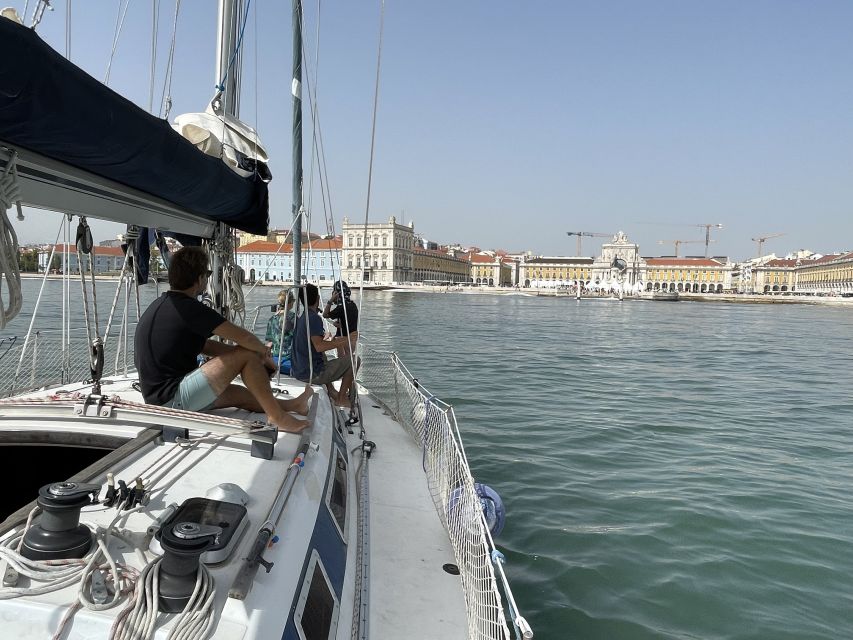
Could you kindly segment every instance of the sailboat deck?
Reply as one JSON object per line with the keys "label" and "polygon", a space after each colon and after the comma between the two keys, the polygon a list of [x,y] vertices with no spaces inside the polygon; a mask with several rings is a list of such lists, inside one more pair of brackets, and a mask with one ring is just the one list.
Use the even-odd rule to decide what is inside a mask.
{"label": "sailboat deck", "polygon": [[446,572],[442,565],[455,562],[452,547],[435,510],[421,465],[421,450],[406,431],[373,403],[368,395],[362,398],[362,408],[369,439],[377,443],[377,448],[370,461],[371,587],[370,630],[374,638],[465,638],[466,615],[460,577]]}
{"label": "sailboat deck", "polygon": [[[442,565],[455,562],[451,546],[433,505],[421,465],[421,450],[406,431],[364,393],[361,397],[367,439],[377,443],[369,464],[370,556],[369,583],[369,636],[375,638],[466,638],[467,619],[460,577],[446,572]],[[217,624],[213,639],[279,637],[294,593],[313,526],[314,516],[326,477],[326,463],[319,459],[324,454],[311,452],[276,531],[281,540],[264,554],[277,565],[270,574],[260,570],[245,602],[227,598],[227,593],[281,482],[300,440],[298,435],[280,434],[272,461],[250,457],[249,442],[245,437],[228,438],[215,445],[207,441],[190,452],[156,487],[147,508],[130,514],[117,525],[140,544],[148,526],[168,505],[201,495],[217,483],[232,482],[244,488],[252,498],[247,506],[250,525],[229,560],[210,567],[216,583]],[[7,630],[23,640],[51,635],[69,602],[75,600],[75,586],[51,593],[6,601],[3,607],[18,620]],[[66,638],[105,637],[120,606],[103,612],[78,611],[67,630]],[[113,468],[117,478],[129,479],[147,473],[148,467],[176,445],[153,442]],[[328,442],[334,419],[327,395],[318,387],[312,441]],[[130,378],[113,379],[103,390],[127,401],[142,401]],[[354,483],[350,489],[347,572],[354,570],[356,493]],[[3,429],[56,430],[58,419],[39,420],[34,413],[33,418],[7,421]],[[107,527],[117,513],[99,505],[85,509],[80,520]],[[336,637],[348,637],[352,603],[343,593]],[[217,410],[215,414],[250,421],[264,417],[241,410]],[[139,565],[131,548],[116,542],[113,550],[128,564]],[[105,433],[112,427],[131,438],[133,427],[126,425],[88,425]],[[350,451],[361,444],[357,425],[345,441]],[[282,386],[292,397],[300,393],[303,385],[289,379]],[[155,637],[165,637],[172,621],[165,621]],[[54,394],[55,389],[29,394],[30,398]],[[74,418],[69,417],[60,428],[75,428]],[[69,391],[90,391],[79,385],[65,387]],[[359,463],[358,453],[351,457],[353,468]],[[61,479],[45,477],[45,483]]]}

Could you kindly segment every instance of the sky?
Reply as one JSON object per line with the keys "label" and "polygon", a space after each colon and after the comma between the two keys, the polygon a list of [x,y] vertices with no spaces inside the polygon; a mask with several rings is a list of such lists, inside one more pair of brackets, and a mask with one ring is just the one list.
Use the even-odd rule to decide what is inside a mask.
{"label": "sky", "polygon": [[[317,4],[306,4],[307,71],[315,85],[330,197],[324,207],[316,177],[310,178],[312,129],[306,114],[305,143],[306,199],[313,213],[312,232],[340,231],[342,219],[384,221],[394,214],[432,241],[549,255],[576,255],[576,239],[565,232],[627,233],[645,256],[673,255],[673,240],[703,240],[702,224],[722,224],[712,231],[710,253],[738,260],[756,255],[755,237],[785,234],[766,241],[764,252],[853,250],[853,3],[843,1],[735,0],[690,3],[683,0],[496,1],[388,1],[385,8],[372,183],[368,210],[368,178],[381,3],[325,0],[318,23]],[[271,156],[271,226],[289,228],[291,211],[291,3],[280,0],[252,0],[245,34],[241,118],[256,127]],[[110,86],[145,109],[149,105],[153,7],[159,7],[154,111],[159,112],[175,5],[173,0],[131,0],[112,66]],[[171,115],[203,110],[213,93],[216,13],[214,0],[182,1],[177,28]],[[56,0],[37,31],[59,51],[66,52],[66,13],[70,4],[70,58],[93,76],[104,79],[120,2],[101,0]],[[53,240],[59,216],[29,210],[26,222],[15,224],[22,243]],[[93,225],[96,239],[112,238],[122,228],[105,222]],[[602,238],[584,238],[583,255],[597,253]],[[681,246],[681,255],[702,255],[702,241]],[[6,2],[22,10],[24,1]]]}

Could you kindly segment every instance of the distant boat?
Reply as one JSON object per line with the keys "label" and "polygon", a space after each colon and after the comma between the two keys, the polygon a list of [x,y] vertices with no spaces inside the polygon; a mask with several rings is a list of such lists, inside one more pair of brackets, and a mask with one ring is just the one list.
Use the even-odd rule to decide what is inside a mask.
{"label": "distant boat", "polygon": [[679,295],[677,291],[656,291],[652,293],[652,300],[661,301],[679,301]]}

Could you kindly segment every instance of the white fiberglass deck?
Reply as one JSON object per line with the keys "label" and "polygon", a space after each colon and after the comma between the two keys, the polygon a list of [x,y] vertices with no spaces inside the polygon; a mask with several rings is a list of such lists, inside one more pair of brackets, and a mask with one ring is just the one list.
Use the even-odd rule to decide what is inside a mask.
{"label": "white fiberglass deck", "polygon": [[366,396],[362,396],[362,407],[368,438],[378,444],[370,462],[370,482],[371,588],[370,625],[371,637],[379,639],[394,638],[425,639],[466,637],[466,614],[460,577],[445,572],[442,565],[455,562],[451,545],[435,510],[421,464],[421,451],[406,431]]}
{"label": "white fiberglass deck", "polygon": [[[205,494],[208,488],[222,482],[233,482],[244,488],[253,499],[247,506],[250,525],[229,560],[209,567],[216,582],[216,628],[211,637],[223,640],[280,638],[312,534],[314,515],[322,497],[333,418],[327,396],[320,388],[313,402],[319,403],[311,439],[322,446],[308,457],[276,531],[281,540],[264,554],[276,566],[269,575],[261,569],[245,602],[227,598],[227,592],[262,523],[300,440],[298,435],[280,434],[272,461],[249,457],[249,439],[234,436],[215,445],[206,442],[191,451],[155,487],[149,506],[120,519],[117,526],[136,543],[146,547],[145,530],[167,505]],[[370,552],[369,637],[380,640],[402,638],[422,639],[467,637],[466,612],[460,577],[445,572],[442,565],[455,562],[449,541],[436,512],[421,467],[421,451],[405,430],[366,395],[361,396],[366,437],[377,444],[370,462]],[[0,601],[0,619],[4,619],[4,636],[25,640],[49,637],[55,632],[68,605],[76,599],[76,586],[49,593]],[[357,499],[352,475],[348,492],[349,554],[336,638],[350,638]],[[106,637],[121,605],[99,612],[82,609],[76,613],[64,636],[67,640]],[[40,419],[15,418],[0,421],[0,429],[36,429],[79,428],[104,432],[115,428],[129,436],[135,431],[133,426],[105,424],[75,427],[74,420]],[[150,443],[115,466],[116,477],[127,479],[140,475],[176,444]],[[122,378],[105,385],[103,391],[127,401],[141,402],[140,394],[131,387],[134,378]],[[80,521],[108,526],[117,513],[99,505],[85,508]],[[140,567],[132,549],[116,539],[110,546],[122,562]],[[249,421],[263,417],[237,410],[219,410],[217,414]],[[302,385],[289,379],[282,386],[292,397],[301,393]],[[357,424],[352,435],[345,435],[349,451],[360,445]],[[165,638],[172,621],[163,617],[155,638]],[[64,389],[86,392],[90,389],[78,384]],[[351,455],[351,468],[356,468],[360,454]],[[45,483],[58,481],[46,471]],[[53,393],[56,388],[30,397]]]}

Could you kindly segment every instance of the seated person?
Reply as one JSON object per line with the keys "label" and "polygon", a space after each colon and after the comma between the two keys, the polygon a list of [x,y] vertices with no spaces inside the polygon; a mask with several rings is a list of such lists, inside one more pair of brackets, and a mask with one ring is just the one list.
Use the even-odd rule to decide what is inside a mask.
{"label": "seated person", "polygon": [[[335,336],[349,336],[350,343],[354,344],[358,339],[358,306],[349,298],[352,294],[348,284],[342,280],[338,280],[332,286],[332,296],[326,303],[322,316],[329,319],[338,330]],[[348,346],[337,350],[342,357],[350,351]]]}
{"label": "seated person", "polygon": [[278,293],[278,304],[276,312],[271,316],[267,324],[265,338],[265,344],[270,347],[272,360],[277,364],[280,372],[289,375],[291,370],[291,351],[293,331],[295,323],[295,315],[293,298],[285,289]]}
{"label": "seated person", "polygon": [[[318,312],[319,304],[319,290],[314,284],[305,284],[299,296],[304,313],[297,317],[293,338],[292,351],[292,366],[291,373],[296,379],[314,384],[324,384],[335,405],[348,408],[352,407],[349,396],[353,386],[353,372],[350,357],[326,358],[326,352],[333,349],[349,348],[350,340],[345,336],[334,337],[330,340],[324,340],[325,331],[323,321]],[[336,392],[331,382],[341,380],[340,389]]]}
{"label": "seated person", "polygon": [[[266,414],[268,421],[281,431],[298,432],[310,426],[309,422],[290,416],[288,411],[306,415],[312,390],[308,389],[296,399],[276,399],[272,393],[269,380],[269,371],[275,369],[268,347],[250,332],[224,319],[220,314],[198,301],[197,297],[205,291],[210,274],[207,254],[202,247],[184,247],[173,255],[169,267],[170,290],[151,303],[139,320],[134,341],[134,357],[143,396],[147,403],[193,411],[215,408],[235,407]],[[200,352],[212,358],[199,367],[197,359]],[[209,339],[212,335],[234,342],[235,346]],[[241,376],[244,386],[232,384],[237,375]]]}

